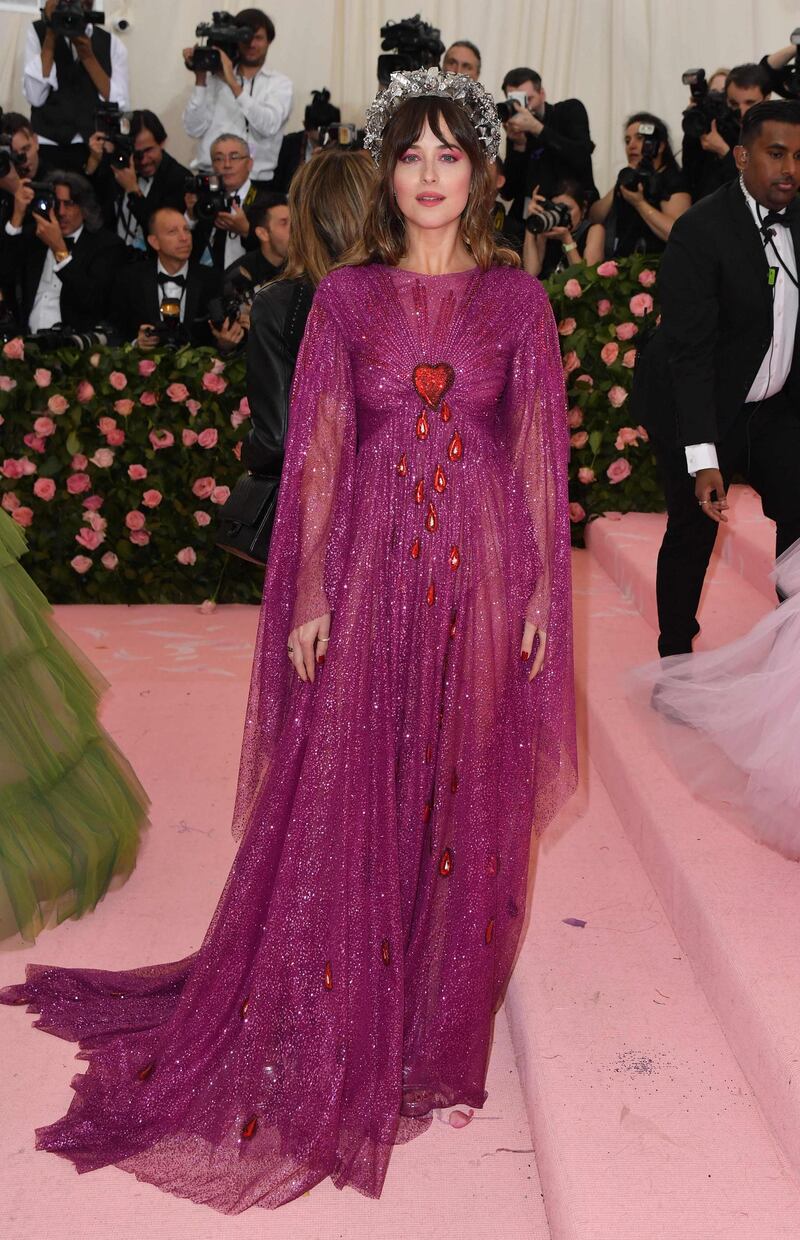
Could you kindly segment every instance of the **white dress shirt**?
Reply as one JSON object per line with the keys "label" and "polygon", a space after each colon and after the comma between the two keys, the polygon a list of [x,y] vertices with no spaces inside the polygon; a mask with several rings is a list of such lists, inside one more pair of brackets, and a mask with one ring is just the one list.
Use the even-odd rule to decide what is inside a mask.
{"label": "white dress shirt", "polygon": [[206,86],[195,86],[183,115],[184,126],[189,136],[199,139],[195,160],[196,165],[202,168],[211,168],[210,145],[221,133],[231,133],[241,137],[249,143],[254,162],[252,175],[254,180],[268,180],[272,178],[276,166],[284,128],[292,109],[293,89],[291,80],[283,74],[263,66],[253,78],[237,77],[244,88],[237,98],[223,79],[209,74]]}
{"label": "white dress shirt", "polygon": [[[186,300],[186,284],[182,287],[172,282],[171,277],[163,282],[159,282],[159,301],[172,300],[180,302],[180,322],[184,323]],[[174,274],[175,278],[181,276],[188,281],[189,260],[175,273],[168,273],[162,265],[160,258],[157,263],[157,275],[170,277]]]}
{"label": "white dress shirt", "polygon": [[[131,211],[128,202],[128,194],[124,193],[120,203],[120,208],[117,226],[117,233],[125,243],[143,251],[147,248],[143,229]],[[140,175],[137,179],[139,188],[144,198],[148,196],[153,184],[153,178],[145,178]]]}
{"label": "white dress shirt", "polygon": [[[244,239],[240,234],[229,232],[226,237],[224,257],[224,268],[226,269],[246,254]],[[206,250],[200,257],[200,262],[204,265],[213,266],[213,249],[218,229],[212,228]],[[244,209],[243,205],[246,201],[251,189],[251,179],[249,178],[239,189],[234,192],[240,201],[240,209]],[[186,215],[187,220],[192,231],[197,225],[197,220],[192,220]]]}
{"label": "white dress shirt", "polygon": [[[70,254],[60,262],[56,263],[53,251],[48,249],[34,302],[29,318],[29,331],[32,333],[49,328],[62,321],[61,308],[61,300],[62,284],[57,275],[72,261]],[[82,234],[83,225],[69,239],[76,243]],[[13,235],[22,230],[14,230],[8,224],[6,231]]]}
{"label": "white dress shirt", "polygon": [[[790,228],[779,225],[770,229],[774,236],[766,242],[765,252],[769,266],[777,271],[773,288],[773,337],[746,399],[746,403],[759,403],[780,392],[788,379],[792,363],[800,297],[796,285],[788,276],[781,263],[797,278],[797,261]],[[685,450],[689,473],[693,476],[701,469],[718,467],[718,457],[715,445],[711,443],[688,445]],[[741,180],[741,188],[756,227],[761,230],[761,221],[768,212],[749,193]]]}
{"label": "white dress shirt", "polygon": [[[23,93],[31,108],[43,106],[52,90],[58,90],[57,70],[54,62],[49,76],[44,76],[42,66],[42,48],[36,31],[32,25],[27,29],[22,84]],[[111,65],[109,102],[118,103],[121,110],[127,110],[129,106],[129,83],[127,50],[119,39],[111,34]],[[55,145],[50,139],[39,136],[40,144]],[[80,134],[74,134],[72,144],[84,142]],[[88,25],[86,31],[87,38],[92,36],[93,27]],[[73,58],[77,60],[77,52],[70,41]],[[98,94],[98,100],[102,102],[102,96]]]}

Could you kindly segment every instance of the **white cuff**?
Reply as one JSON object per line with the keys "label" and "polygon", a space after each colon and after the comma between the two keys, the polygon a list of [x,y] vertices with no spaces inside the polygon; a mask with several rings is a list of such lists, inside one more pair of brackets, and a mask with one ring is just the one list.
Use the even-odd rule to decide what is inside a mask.
{"label": "white cuff", "polygon": [[9,220],[5,226],[5,234],[12,237],[18,236],[23,232],[22,226],[18,227],[13,226]]}
{"label": "white cuff", "polygon": [[55,273],[60,273],[72,260],[72,256],[70,253],[66,258],[59,262],[55,263],[53,269]]}
{"label": "white cuff", "polygon": [[706,469],[719,469],[719,463],[716,448],[713,443],[699,443],[685,446],[686,461],[689,474],[694,477],[699,470]]}

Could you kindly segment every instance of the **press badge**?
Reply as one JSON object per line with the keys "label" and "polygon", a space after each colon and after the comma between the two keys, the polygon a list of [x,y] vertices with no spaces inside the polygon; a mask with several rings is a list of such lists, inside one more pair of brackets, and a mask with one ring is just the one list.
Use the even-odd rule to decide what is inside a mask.
{"label": "press badge", "polygon": [[770,266],[768,272],[768,286],[774,289],[779,272],[779,266]]}

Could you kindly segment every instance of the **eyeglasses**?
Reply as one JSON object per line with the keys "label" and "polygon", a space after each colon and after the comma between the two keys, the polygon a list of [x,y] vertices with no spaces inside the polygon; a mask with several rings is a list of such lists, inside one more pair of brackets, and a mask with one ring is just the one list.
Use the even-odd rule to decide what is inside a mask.
{"label": "eyeglasses", "polygon": [[251,157],[240,153],[234,153],[225,155],[219,154],[212,156],[212,164],[216,166],[223,165],[227,163],[237,164],[247,160]]}

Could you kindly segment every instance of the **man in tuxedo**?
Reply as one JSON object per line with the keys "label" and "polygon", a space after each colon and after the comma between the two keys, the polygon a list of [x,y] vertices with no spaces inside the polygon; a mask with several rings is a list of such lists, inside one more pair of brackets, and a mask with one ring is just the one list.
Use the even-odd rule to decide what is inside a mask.
{"label": "man in tuxedo", "polygon": [[[214,269],[192,261],[192,235],[184,215],[175,209],[164,207],[154,213],[149,223],[147,240],[154,258],[128,266],[117,280],[112,305],[112,320],[124,339],[135,339],[142,349],[153,349],[159,342],[152,329],[168,320],[174,324],[176,342],[212,343],[208,319],[209,301],[222,293],[222,276]],[[178,314],[165,314],[165,309],[178,306]]]}
{"label": "man in tuxedo", "polygon": [[331,126],[339,124],[341,119],[340,109],[330,103],[330,92],[324,87],[321,91],[312,91],[312,102],[304,108],[304,129],[284,135],[282,141],[271,189],[277,193],[287,194],[295,171],[322,149],[322,132]]}
{"label": "man in tuxedo", "polygon": [[35,196],[29,181],[22,182],[15,195],[13,213],[5,228],[3,259],[7,281],[16,289],[16,300],[23,329],[34,333],[62,323],[80,332],[88,331],[106,320],[111,289],[116,275],[126,258],[125,247],[117,236],[103,228],[101,212],[87,181],[76,173],[56,172],[48,180],[55,199],[54,207],[46,215],[33,211],[35,226],[32,233],[25,227]]}
{"label": "man in tuxedo", "polygon": [[796,479],[796,463],[800,456],[800,339],[798,335],[798,261],[800,257],[800,212],[796,198],[800,184],[800,102],[759,103],[746,113],[735,157],[740,176],[693,207],[675,222],[662,262],[659,279],[662,320],[636,366],[632,414],[649,430],[663,479],[669,518],[656,569],[661,656],[690,652],[699,627],[695,615],[719,523],[728,521],[727,487],[732,475],[743,475],[760,494],[765,515],[776,522],[778,555],[800,536],[800,491]]}
{"label": "man in tuxedo", "polygon": [[203,262],[209,256],[214,267],[222,273],[247,252],[258,248],[258,241],[251,233],[247,211],[257,198],[257,191],[250,181],[253,163],[248,144],[244,139],[232,134],[221,134],[211,145],[212,170],[219,179],[225,195],[233,200],[230,211],[220,212],[210,221],[196,219],[197,195],[186,194],[185,204],[194,242],[193,253],[196,259]]}

